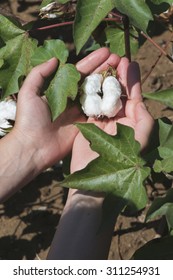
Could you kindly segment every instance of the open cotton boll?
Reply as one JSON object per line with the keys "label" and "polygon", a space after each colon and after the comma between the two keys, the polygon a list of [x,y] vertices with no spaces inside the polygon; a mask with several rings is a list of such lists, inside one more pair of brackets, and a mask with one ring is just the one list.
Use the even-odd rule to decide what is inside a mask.
{"label": "open cotton boll", "polygon": [[82,108],[84,112],[87,116],[92,117],[100,116],[101,112],[101,104],[102,100],[100,96],[96,94],[97,95],[87,95],[85,94],[81,96],[80,101],[82,105]]}
{"label": "open cotton boll", "polygon": [[103,79],[103,78],[102,74],[92,74],[87,77],[86,77],[82,86],[82,94],[80,98],[80,102],[82,106],[82,108],[85,114],[90,117],[102,117],[106,116],[109,118],[113,117],[119,112],[122,107],[122,102],[120,98],[121,94],[121,86],[117,79],[113,76],[108,76]]}
{"label": "open cotton boll", "polygon": [[10,122],[9,124],[8,120],[13,120],[14,122],[16,115],[16,102],[13,100],[8,100],[6,101],[1,101],[0,104],[0,136],[4,136],[6,133],[4,129],[7,129],[11,127]]}
{"label": "open cotton boll", "polygon": [[120,83],[119,82],[114,76],[109,76],[105,78],[102,85],[102,90],[104,94],[105,95],[109,94],[111,95],[120,97],[122,92]]}
{"label": "open cotton boll", "polygon": [[116,78],[112,76],[107,76],[109,77],[106,77],[102,85],[103,97],[101,107],[101,113],[109,118],[113,117],[119,112],[122,107],[122,102],[120,98],[121,94],[121,88],[120,84]]}
{"label": "open cotton boll", "polygon": [[106,99],[103,99],[101,106],[101,114],[108,117],[109,118],[116,116],[118,112],[119,112],[122,107],[122,102],[120,98],[119,98],[115,100],[115,99],[113,100],[105,98]]}
{"label": "open cotton boll", "polygon": [[92,74],[88,76],[85,79],[83,85],[82,83],[82,88],[83,92],[87,95],[94,95],[101,90],[101,86],[103,78],[101,74]]}

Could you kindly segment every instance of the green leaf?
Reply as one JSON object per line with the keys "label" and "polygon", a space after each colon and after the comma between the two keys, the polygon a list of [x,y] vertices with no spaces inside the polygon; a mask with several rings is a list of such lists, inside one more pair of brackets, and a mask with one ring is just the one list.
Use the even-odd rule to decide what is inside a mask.
{"label": "green leaf", "polygon": [[92,1],[78,0],[77,3],[76,15],[74,25],[74,40],[77,51],[77,53],[79,53],[81,49],[89,38],[92,33],[94,30],[105,16],[114,8],[113,0],[94,0]]}
{"label": "green leaf", "polygon": [[3,16],[1,13],[0,15],[0,35],[1,39],[5,42],[14,38],[17,36],[21,35],[25,32],[24,31],[22,28],[22,27],[18,21],[14,20],[14,18],[9,18],[11,17]]}
{"label": "green leaf", "polygon": [[[110,51],[114,53],[119,55],[120,56],[124,56],[125,54],[125,48],[124,35],[124,31],[120,29],[113,27],[107,27],[105,30],[106,35],[108,43],[110,44]],[[132,54],[134,54],[137,52],[138,48],[138,40],[137,40],[132,37],[130,37],[130,41],[131,45]]]}
{"label": "green leaf", "polygon": [[164,146],[165,142],[166,143],[172,128],[172,122],[171,124],[169,120],[169,123],[164,121],[161,119],[158,120],[159,128],[159,134],[160,146]]}
{"label": "green leaf", "polygon": [[104,192],[126,200],[132,206],[133,210],[138,210],[145,207],[147,199],[146,192],[143,186],[143,182],[149,173],[149,168],[144,167],[145,162],[143,160],[139,155],[140,148],[140,144],[134,140],[134,133],[133,129],[119,124],[117,125],[118,133],[116,136],[111,136],[104,132],[93,124],[78,124],[77,126],[81,131],[86,139],[90,141],[92,149],[97,152],[100,156],[90,163],[85,169],[70,175],[64,180],[63,185],[67,187]]}
{"label": "green leaf", "polygon": [[31,55],[32,57],[34,51],[37,46],[37,44],[36,40],[34,40],[28,37],[27,33],[23,32],[23,33],[19,35],[14,38],[8,40],[3,48],[0,49],[0,60],[3,61],[3,65],[1,62],[0,75],[0,87],[2,88],[3,92],[3,96],[4,98],[10,95],[18,92],[21,85],[22,79],[22,78],[28,74],[32,67],[31,64]]}
{"label": "green leaf", "polygon": [[159,156],[163,159],[161,160],[156,160],[153,167],[155,172],[158,173],[162,172],[165,173],[171,173],[173,170],[173,129],[172,124],[164,122],[165,121],[160,120],[158,121],[159,127],[159,133],[160,145],[158,148]]}
{"label": "green leaf", "polygon": [[160,102],[171,108],[173,108],[173,88],[169,88],[171,89],[168,89],[156,92],[157,93],[143,93],[143,96],[148,99],[155,100]]}
{"label": "green leaf", "polygon": [[159,238],[155,239],[150,241],[136,251],[132,258],[134,260],[173,260],[173,236],[167,236],[169,237]]}
{"label": "green leaf", "polygon": [[44,42],[43,46],[38,47],[35,51],[33,57],[32,55],[31,62],[33,66],[35,66],[44,62],[48,60],[53,57],[56,57],[61,63],[65,63],[67,60],[69,53],[67,48],[64,42],[60,40],[51,39],[53,40],[48,40]]}
{"label": "green leaf", "polygon": [[173,171],[173,156],[170,157],[162,160],[156,160],[154,163],[153,168],[156,173],[164,172],[165,173],[169,173]]}
{"label": "green leaf", "polygon": [[23,77],[27,75],[32,68],[31,63],[31,58],[37,46],[37,41],[29,37],[28,33],[23,29],[19,22],[7,17],[0,15],[0,38],[3,40],[4,44],[0,51],[0,86],[3,92],[3,96],[4,98],[14,93],[18,92],[20,86],[22,81]]}
{"label": "green leaf", "polygon": [[173,229],[173,189],[169,189],[167,192],[166,196],[162,197],[159,197],[154,200],[151,206],[148,211],[146,216],[146,220],[148,220],[158,217],[156,216],[161,216],[165,215],[166,217],[167,222],[170,229]]}
{"label": "green leaf", "polygon": [[72,99],[73,100],[75,99],[78,92],[78,83],[80,79],[80,75],[75,66],[71,64],[66,64],[64,65],[60,65],[60,66],[49,86],[49,87],[46,92],[46,94],[51,111],[52,115],[52,119],[54,120],[65,110],[67,103],[68,98]]}
{"label": "green leaf", "polygon": [[123,0],[119,1],[120,0],[114,0],[115,6],[120,12],[128,16],[131,24],[135,26],[137,28],[145,32],[146,34],[149,21],[153,20],[153,17],[151,12],[148,6],[145,2],[146,1],[133,0],[129,0],[127,3],[127,0]]}

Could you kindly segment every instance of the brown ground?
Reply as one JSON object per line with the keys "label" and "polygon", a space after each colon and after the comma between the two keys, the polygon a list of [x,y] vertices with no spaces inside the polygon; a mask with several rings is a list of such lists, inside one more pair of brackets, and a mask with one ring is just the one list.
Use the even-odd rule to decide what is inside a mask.
{"label": "brown ground", "polygon": [[[66,191],[59,187],[58,183],[61,179],[61,167],[57,167],[48,169],[39,176],[21,191],[15,195],[0,207],[0,259],[45,259],[59,219],[63,209],[66,195]],[[135,250],[150,240],[164,233],[164,220],[159,220],[145,224],[144,221],[146,209],[140,215],[132,217],[119,216],[112,241],[109,255],[109,259],[129,259]],[[143,92],[156,91],[160,89],[168,88],[173,86],[173,79],[171,79],[173,72],[172,63],[166,58],[162,56],[159,62],[143,85]],[[8,0],[10,1],[1,1],[0,6],[0,12],[2,8],[7,10],[11,9],[12,13],[26,21],[31,21],[35,16],[35,12],[40,1],[25,0],[27,1]],[[142,79],[144,79],[159,55],[159,51],[147,41],[140,50],[138,54],[135,58],[140,64]],[[162,105],[153,101],[144,101],[152,115],[156,118],[166,116],[173,120],[173,113]],[[161,183],[156,183],[152,186],[147,184],[147,188],[149,199],[148,208],[154,197],[165,192],[165,186]],[[161,35],[153,38],[162,48],[170,38],[170,33],[166,32]],[[27,5],[22,5],[25,1]]]}

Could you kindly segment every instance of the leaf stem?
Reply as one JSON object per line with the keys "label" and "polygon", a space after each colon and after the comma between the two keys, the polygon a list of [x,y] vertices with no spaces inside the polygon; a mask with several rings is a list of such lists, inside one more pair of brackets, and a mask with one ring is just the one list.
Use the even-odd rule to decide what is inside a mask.
{"label": "leaf stem", "polygon": [[74,21],[71,21],[67,22],[63,22],[50,25],[41,27],[35,29],[29,30],[32,31],[38,31],[50,29],[55,28],[62,26],[71,25],[75,22]]}

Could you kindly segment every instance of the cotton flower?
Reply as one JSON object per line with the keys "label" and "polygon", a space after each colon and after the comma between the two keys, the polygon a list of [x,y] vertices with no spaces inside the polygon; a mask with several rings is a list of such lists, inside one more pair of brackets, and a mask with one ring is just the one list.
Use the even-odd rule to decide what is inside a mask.
{"label": "cotton flower", "polygon": [[120,84],[117,79],[113,76],[107,76],[104,80],[102,74],[92,74],[87,77],[86,77],[82,86],[82,94],[80,98],[80,103],[81,101],[82,108],[85,114],[90,117],[95,117],[106,116],[109,118],[113,117],[119,112],[122,107],[122,102],[120,98],[121,94],[121,88]]}
{"label": "cotton flower", "polygon": [[12,127],[9,121],[10,120],[14,121],[16,116],[16,103],[15,101],[10,99],[10,100],[1,101],[0,104],[0,136],[4,136],[6,133],[6,131],[5,130],[10,128]]}

